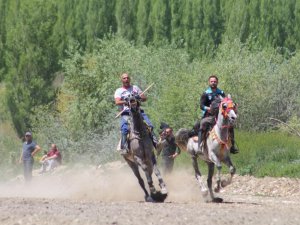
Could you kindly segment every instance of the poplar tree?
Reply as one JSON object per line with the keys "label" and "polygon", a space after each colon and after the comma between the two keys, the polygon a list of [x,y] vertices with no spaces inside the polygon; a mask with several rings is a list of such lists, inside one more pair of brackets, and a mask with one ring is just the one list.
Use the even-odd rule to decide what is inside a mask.
{"label": "poplar tree", "polygon": [[137,18],[137,43],[142,45],[147,44],[153,40],[153,31],[151,27],[149,22],[149,18],[151,7],[151,1],[149,0],[140,0],[138,1]]}
{"label": "poplar tree", "polygon": [[8,0],[0,0],[0,81],[2,81],[3,80],[6,69],[5,60],[5,54],[6,36],[6,25],[7,11],[7,7],[9,3]]}
{"label": "poplar tree", "polygon": [[150,14],[150,18],[151,26],[153,30],[153,43],[158,46],[165,44],[170,42],[171,38],[170,26],[171,20],[171,13],[170,9],[169,0],[156,0],[152,1],[153,5],[152,6],[152,10]]}
{"label": "poplar tree", "polygon": [[186,38],[185,31],[186,28],[184,22],[184,14],[189,12],[185,12],[186,0],[170,0],[171,10],[171,34],[172,42],[176,44],[178,47],[182,47],[184,46],[185,38]]}
{"label": "poplar tree", "polygon": [[90,0],[88,7],[87,15],[87,19],[85,25],[86,34],[87,38],[87,45],[90,51],[92,49],[96,39],[101,39],[102,38],[107,34],[111,32],[115,32],[116,30],[116,21],[114,13],[115,0],[105,1],[107,0]]}
{"label": "poplar tree", "polygon": [[52,28],[56,21],[56,6],[50,2],[43,2],[35,0],[36,1],[25,1],[20,3],[16,8],[11,7],[11,14],[16,16],[12,18],[8,24],[7,43],[7,55],[6,60],[8,68],[6,80],[7,86],[7,98],[8,104],[14,125],[19,134],[23,136],[23,132],[31,126],[30,120],[30,116],[33,112],[34,107],[38,105],[46,104],[54,99],[54,93],[51,85],[55,72],[58,68],[58,60],[55,48],[50,39],[52,32]]}
{"label": "poplar tree", "polygon": [[121,35],[123,37],[129,40],[136,40],[136,18],[137,4],[137,0],[117,0],[116,3],[116,9],[115,14],[116,12],[117,29],[117,33]]}

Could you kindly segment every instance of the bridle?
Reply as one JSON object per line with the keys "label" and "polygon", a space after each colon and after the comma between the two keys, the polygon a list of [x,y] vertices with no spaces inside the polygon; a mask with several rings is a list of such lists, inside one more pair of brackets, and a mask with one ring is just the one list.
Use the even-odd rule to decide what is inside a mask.
{"label": "bridle", "polygon": [[[222,115],[224,118],[224,120],[234,121],[234,119],[230,118],[230,116],[229,115],[232,110],[236,113],[237,113],[237,105],[233,102],[231,98],[225,97],[227,98],[223,98],[219,106],[219,110],[220,110]],[[227,138],[225,140],[221,140],[221,139],[217,134],[214,127],[211,132],[213,139],[217,140],[220,145],[226,147],[228,150],[229,139],[227,135]],[[232,123],[220,126],[219,124],[218,126],[217,120],[215,126],[219,127],[221,130],[227,128],[227,129],[233,126],[233,124]]]}
{"label": "bridle", "polygon": [[228,119],[228,115],[231,110],[233,110],[236,114],[237,112],[237,105],[231,100],[232,99],[227,97],[223,99],[220,104],[219,111],[220,109],[222,114],[224,118],[224,119]]}

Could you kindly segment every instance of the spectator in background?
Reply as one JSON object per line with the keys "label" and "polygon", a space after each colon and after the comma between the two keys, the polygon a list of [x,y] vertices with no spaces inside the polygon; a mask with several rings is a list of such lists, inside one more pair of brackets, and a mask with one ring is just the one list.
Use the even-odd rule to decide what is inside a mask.
{"label": "spectator in background", "polygon": [[57,144],[52,144],[50,149],[47,154],[46,154],[41,158],[40,163],[42,163],[42,167],[40,173],[42,173],[47,172],[52,170],[58,166],[61,165],[62,159],[61,153],[59,151],[56,145]]}
{"label": "spectator in background", "polygon": [[25,182],[30,182],[32,178],[32,172],[34,161],[34,155],[41,149],[40,146],[35,143],[32,139],[32,133],[30,132],[26,132],[25,135],[25,141],[23,144],[21,153],[19,161],[21,163],[23,163],[24,173]]}

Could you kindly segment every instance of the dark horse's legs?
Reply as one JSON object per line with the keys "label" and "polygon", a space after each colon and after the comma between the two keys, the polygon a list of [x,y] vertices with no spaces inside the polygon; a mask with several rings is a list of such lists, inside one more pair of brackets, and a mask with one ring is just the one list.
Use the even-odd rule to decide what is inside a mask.
{"label": "dark horse's legs", "polygon": [[151,198],[147,190],[146,190],[144,182],[139,172],[139,169],[137,164],[124,157],[124,158],[130,167],[137,178],[139,183],[145,194],[145,200],[148,201],[152,201],[148,198]]}
{"label": "dark horse's legs", "polygon": [[151,162],[147,161],[148,162],[143,162],[140,157],[134,156],[134,158],[138,165],[140,165],[140,166],[144,172],[149,186],[150,192],[154,192],[156,191],[154,186],[153,183],[152,176],[153,170],[153,166]]}

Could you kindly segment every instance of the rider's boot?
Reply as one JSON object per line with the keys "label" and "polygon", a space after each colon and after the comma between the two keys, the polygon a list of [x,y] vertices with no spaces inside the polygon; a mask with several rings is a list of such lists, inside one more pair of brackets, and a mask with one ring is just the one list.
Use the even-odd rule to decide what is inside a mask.
{"label": "rider's boot", "polygon": [[236,145],[235,140],[234,130],[235,129],[231,128],[229,130],[229,135],[231,139],[231,143],[232,145],[230,149],[230,153],[232,154],[236,154],[240,151],[239,150]]}
{"label": "rider's boot", "polygon": [[202,131],[203,130],[199,129],[198,134],[198,149],[200,149],[200,147],[202,140]]}
{"label": "rider's boot", "polygon": [[120,153],[121,155],[125,155],[128,154],[129,151],[128,150],[127,134],[122,134],[121,136],[121,140]]}
{"label": "rider's boot", "polygon": [[235,141],[233,138],[231,141],[232,147],[231,145],[230,152],[231,154],[235,154],[239,153],[239,149],[237,147],[235,143]]}

